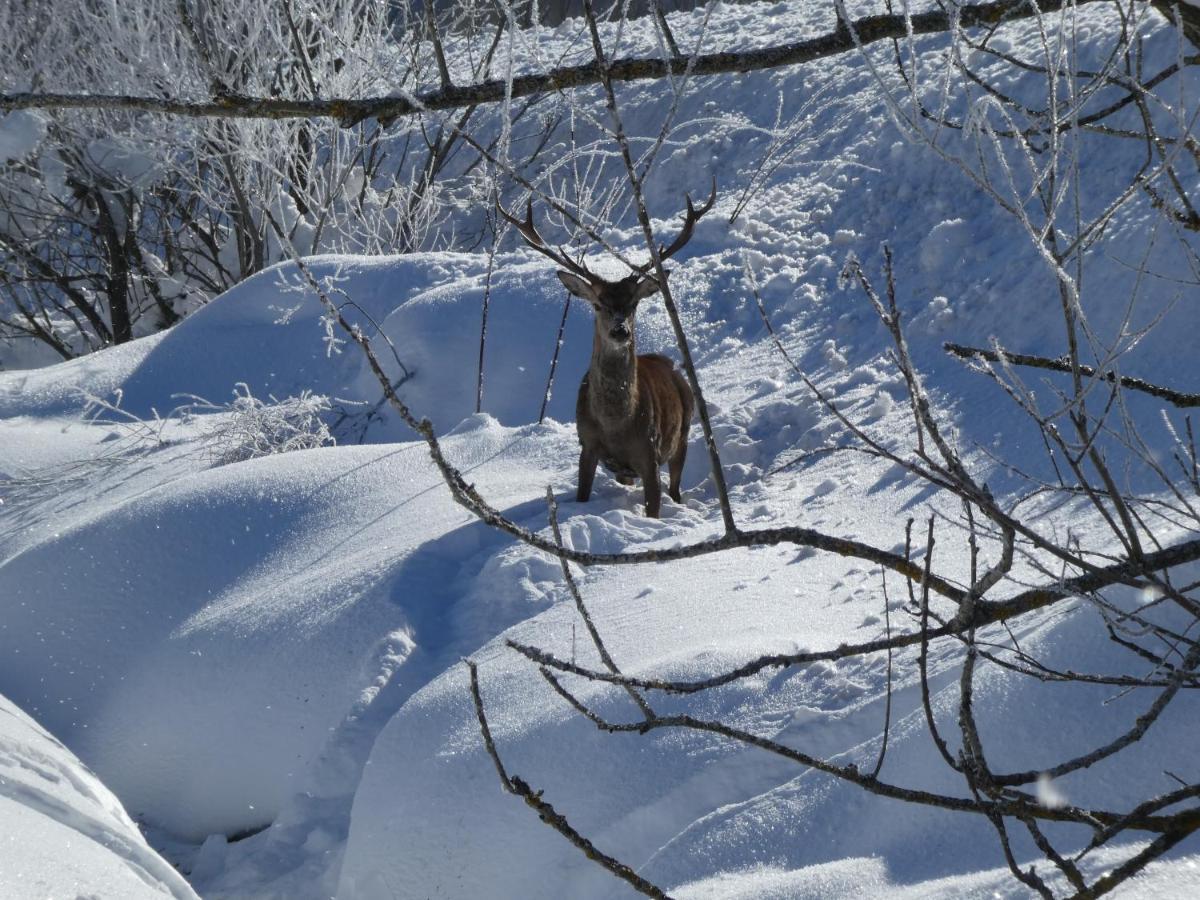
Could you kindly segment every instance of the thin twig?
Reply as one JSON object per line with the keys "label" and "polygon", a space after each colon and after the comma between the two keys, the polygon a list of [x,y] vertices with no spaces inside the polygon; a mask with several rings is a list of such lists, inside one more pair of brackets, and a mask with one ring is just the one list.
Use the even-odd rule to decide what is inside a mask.
{"label": "thin twig", "polygon": [[470,689],[486,750],[496,768],[500,780],[506,791],[519,797],[538,814],[540,820],[563,836],[576,847],[590,860],[597,863],[644,895],[661,900],[670,900],[669,896],[659,888],[640,876],[625,864],[599,850],[593,843],[574,828],[565,817],[543,798],[542,791],[534,789],[518,776],[509,774],[504,767],[494,743],[487,720],[479,687],[477,666],[472,660],[465,660],[470,676]]}

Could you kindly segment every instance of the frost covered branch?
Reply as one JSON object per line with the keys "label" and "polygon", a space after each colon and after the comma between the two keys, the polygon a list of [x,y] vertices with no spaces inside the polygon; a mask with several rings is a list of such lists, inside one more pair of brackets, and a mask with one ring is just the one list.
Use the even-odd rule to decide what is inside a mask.
{"label": "frost covered branch", "polygon": [[[229,90],[207,100],[172,99],[145,95],[24,92],[0,94],[0,109],[97,109],[139,111],[186,117],[270,120],[328,118],[348,127],[369,118],[391,120],[411,114],[472,107],[601,83],[605,78],[622,82],[662,79],[687,69],[693,77],[757,71],[811,62],[852,51],[858,46],[915,35],[947,33],[955,28],[986,27],[1056,11],[1068,5],[1064,0],[1050,0],[1037,6],[1018,0],[995,0],[991,3],[965,4],[950,12],[938,10],[910,15],[879,15],[862,17],[815,38],[762,49],[711,53],[695,57],[613,59],[602,69],[594,62],[556,68],[547,72],[515,76],[511,81],[491,80],[470,84],[451,84],[424,91],[400,89],[396,97],[304,99],[244,95]],[[1075,0],[1074,6],[1098,0]]]}

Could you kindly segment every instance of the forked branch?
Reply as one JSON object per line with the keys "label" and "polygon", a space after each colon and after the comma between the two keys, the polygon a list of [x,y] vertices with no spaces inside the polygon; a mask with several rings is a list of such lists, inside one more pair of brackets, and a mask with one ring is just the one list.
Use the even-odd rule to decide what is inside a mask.
{"label": "forked branch", "polygon": [[628,866],[598,849],[593,843],[570,824],[568,820],[547,801],[543,799],[542,791],[534,789],[518,776],[508,773],[502,762],[492,736],[480,692],[477,664],[470,660],[464,660],[470,675],[470,689],[486,750],[494,765],[504,789],[519,797],[536,812],[541,820],[564,837],[590,860],[597,863],[644,895],[661,900],[670,900],[669,896],[654,884],[641,877]]}

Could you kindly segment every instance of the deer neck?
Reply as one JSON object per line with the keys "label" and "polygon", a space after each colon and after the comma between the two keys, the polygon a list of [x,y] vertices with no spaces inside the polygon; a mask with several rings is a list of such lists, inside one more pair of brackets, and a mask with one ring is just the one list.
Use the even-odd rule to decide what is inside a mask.
{"label": "deer neck", "polygon": [[616,346],[602,336],[598,325],[594,334],[593,351],[588,375],[589,393],[589,404],[594,414],[602,420],[614,421],[632,418],[637,406],[637,376],[635,336],[625,346]]}

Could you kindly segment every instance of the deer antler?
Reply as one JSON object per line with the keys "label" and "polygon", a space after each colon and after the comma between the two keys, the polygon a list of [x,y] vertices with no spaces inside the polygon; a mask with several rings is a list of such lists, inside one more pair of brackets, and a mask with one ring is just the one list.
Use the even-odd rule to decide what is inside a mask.
{"label": "deer antler", "polygon": [[[711,209],[715,201],[716,189],[716,180],[714,175],[710,196],[704,204],[697,210],[693,204],[689,195],[685,195],[686,211],[682,230],[669,247],[659,246],[659,256],[662,261],[671,257],[691,239],[695,224],[702,217]],[[641,266],[635,267],[637,271],[644,273],[648,271],[653,261],[648,261]]]}
{"label": "deer antler", "polygon": [[556,251],[550,247],[537,231],[533,223],[532,200],[528,200],[525,221],[521,222],[507,212],[502,205],[497,204],[497,208],[503,218],[516,228],[529,246],[558,264],[594,284],[598,279],[582,263],[573,260],[560,248]]}

